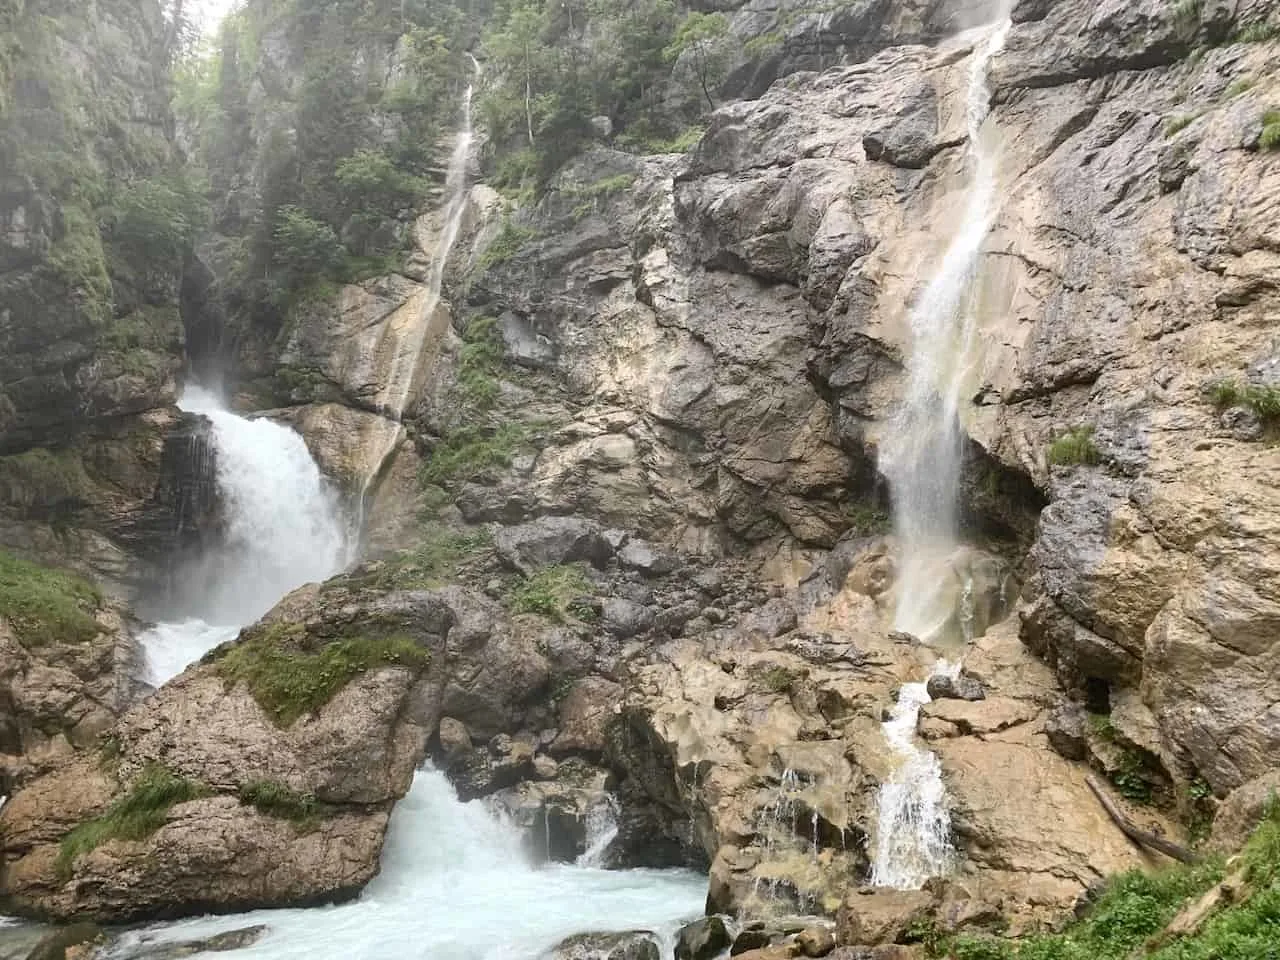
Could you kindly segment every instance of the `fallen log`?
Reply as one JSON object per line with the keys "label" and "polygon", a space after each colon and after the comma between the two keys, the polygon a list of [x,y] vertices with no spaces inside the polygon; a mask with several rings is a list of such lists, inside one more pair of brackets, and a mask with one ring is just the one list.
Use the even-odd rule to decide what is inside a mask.
{"label": "fallen log", "polygon": [[1140,829],[1122,813],[1110,796],[1092,775],[1086,775],[1086,782],[1107,813],[1125,835],[1138,844],[1152,849],[1180,862],[1190,864],[1199,862],[1201,858],[1191,850]]}

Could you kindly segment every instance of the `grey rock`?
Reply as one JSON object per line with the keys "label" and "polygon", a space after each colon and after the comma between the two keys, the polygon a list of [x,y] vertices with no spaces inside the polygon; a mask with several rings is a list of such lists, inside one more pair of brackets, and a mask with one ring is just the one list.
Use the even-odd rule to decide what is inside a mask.
{"label": "grey rock", "polygon": [[660,960],[660,952],[655,935],[648,931],[632,931],[623,933],[598,933],[575,935],[554,946],[547,960]]}
{"label": "grey rock", "polygon": [[268,925],[259,924],[214,935],[207,938],[141,946],[122,954],[111,954],[123,960],[177,960],[206,953],[228,952],[242,949],[254,944],[266,934]]}
{"label": "grey rock", "polygon": [[624,566],[638,571],[648,577],[658,577],[672,573],[679,567],[679,561],[676,555],[647,541],[632,537],[617,553],[618,561]]}
{"label": "grey rock", "polygon": [[677,935],[674,953],[676,960],[710,960],[730,945],[731,940],[723,919],[717,916],[712,916],[701,919],[681,928]]}
{"label": "grey rock", "polygon": [[451,763],[472,749],[472,742],[471,737],[465,725],[462,721],[449,717],[443,717],[439,722],[438,735],[442,753],[447,764]]}
{"label": "grey rock", "polygon": [[797,628],[797,616],[794,606],[788,601],[780,597],[768,600],[761,606],[753,610],[742,620],[740,628],[742,633],[767,640],[771,640]]}
{"label": "grey rock", "polygon": [[627,639],[652,629],[655,623],[654,613],[644,605],[620,598],[609,598],[602,601],[601,624],[604,629],[620,639]]}
{"label": "grey rock", "polygon": [[977,701],[985,699],[986,694],[982,683],[974,678],[962,674],[954,678],[947,675],[935,675],[930,677],[927,682],[926,688],[929,695],[933,700],[946,699],[953,699],[971,701]]}
{"label": "grey rock", "polygon": [[1087,736],[1087,716],[1083,706],[1073,701],[1063,700],[1051,711],[1046,719],[1044,731],[1052,748],[1066,759],[1078,761],[1085,759],[1088,751]]}
{"label": "grey rock", "polygon": [[494,544],[500,558],[514,568],[527,576],[544,567],[582,561],[601,567],[613,556],[613,548],[605,537],[599,524],[578,517],[543,517],[529,523],[504,528],[495,535]]}

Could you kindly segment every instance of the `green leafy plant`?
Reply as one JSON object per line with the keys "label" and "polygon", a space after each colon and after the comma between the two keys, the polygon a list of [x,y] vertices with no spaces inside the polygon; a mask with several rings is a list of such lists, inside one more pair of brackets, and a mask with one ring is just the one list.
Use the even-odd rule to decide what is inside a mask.
{"label": "green leafy plant", "polygon": [[844,506],[844,513],[851,530],[855,531],[861,536],[875,536],[884,534],[892,530],[892,521],[889,513],[877,504],[860,501],[849,501]]}
{"label": "green leafy plant", "polygon": [[346,252],[332,227],[296,206],[285,206],[279,210],[273,234],[275,261],[299,277],[326,273],[343,265]]}
{"label": "green leafy plant", "polygon": [[205,796],[209,792],[201,784],[175,773],[162,765],[152,764],[144,768],[134,780],[126,794],[117,800],[100,816],[77,826],[63,837],[56,865],[59,876],[70,877],[76,859],[110,840],[140,841],[151,835],[163,825],[172,806]]}
{"label": "green leafy plant", "polygon": [[32,647],[57,642],[87,642],[97,636],[102,630],[93,615],[100,605],[103,596],[95,586],[73,574],[36,565],[0,549],[0,612],[20,642]]}
{"label": "green leafy plant", "polygon": [[430,653],[411,638],[397,635],[374,637],[354,636],[317,643],[300,625],[274,622],[257,628],[235,643],[218,648],[206,658],[215,661],[217,670],[229,687],[243,681],[256,701],[280,727],[288,727],[301,717],[316,712],[358,674],[384,665],[396,665],[420,672],[430,661]]}
{"label": "green leafy plant", "polygon": [[1273,151],[1280,150],[1280,110],[1268,110],[1262,116],[1262,129],[1259,140],[1259,148],[1264,151]]}
{"label": "green leafy plant", "polygon": [[1048,464],[1069,466],[1076,465],[1092,466],[1101,463],[1101,454],[1093,440],[1094,428],[1086,424],[1072,428],[1051,443],[1047,452]]}
{"label": "green leafy plant", "polygon": [[507,422],[494,427],[483,425],[462,426],[448,433],[432,450],[419,472],[419,479],[425,485],[448,486],[472,480],[489,469],[509,466],[517,450],[528,438],[530,430],[528,425],[516,422]]}

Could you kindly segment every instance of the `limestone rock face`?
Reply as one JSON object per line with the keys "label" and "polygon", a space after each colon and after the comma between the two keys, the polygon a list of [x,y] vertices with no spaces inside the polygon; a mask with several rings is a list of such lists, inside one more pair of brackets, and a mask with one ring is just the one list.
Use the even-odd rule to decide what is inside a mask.
{"label": "limestone rock face", "polygon": [[[442,596],[417,591],[362,598],[340,588],[306,588],[286,599],[268,618],[127,713],[111,731],[110,754],[89,753],[26,786],[0,810],[4,838],[0,890],[6,909],[28,914],[122,919],[196,911],[311,902],[354,895],[375,873],[391,805],[407,788],[438,717],[443,674],[450,662],[447,644],[462,619]],[[157,829],[140,839],[113,839],[109,829],[101,843],[59,860],[59,846],[69,829],[96,819],[107,822],[141,778],[157,776],[156,770],[186,786],[173,805],[163,809]],[[355,658],[361,663],[329,697],[294,718],[271,699],[269,671],[319,669],[314,658],[327,658],[332,671]],[[252,684],[232,679],[224,664],[247,650],[257,650]],[[394,656],[374,654],[379,642],[394,642]]]}

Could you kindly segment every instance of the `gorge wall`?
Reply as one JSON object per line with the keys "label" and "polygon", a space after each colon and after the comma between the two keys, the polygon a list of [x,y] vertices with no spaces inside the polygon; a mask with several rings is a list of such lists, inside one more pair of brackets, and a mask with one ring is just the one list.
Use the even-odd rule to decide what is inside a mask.
{"label": "gorge wall", "polygon": [[[123,555],[128,538],[101,519],[166,504],[158,443],[180,422],[172,406],[180,305],[190,370],[223,376],[239,403],[293,424],[349,498],[364,493],[389,330],[427,323],[404,439],[362,505],[370,563],[290,598],[272,617],[127,713],[114,730],[107,765],[88,755],[34,782],[4,807],[3,904],[30,914],[110,918],[350,896],[375,870],[388,811],[428,752],[467,796],[495,796],[519,822],[561,824],[544,853],[580,852],[584,814],[606,785],[623,803],[615,862],[710,865],[712,910],[838,912],[847,943],[897,939],[926,912],[951,925],[1056,922],[1095,881],[1146,859],[1109,821],[1084,782],[1090,768],[1107,775],[1145,825],[1198,838],[1221,805],[1232,811],[1274,782],[1280,725],[1273,656],[1280,605],[1276,318],[1280,311],[1279,9],[1264,0],[1186,4],[1021,0],[989,75],[997,205],[974,278],[960,417],[965,452],[960,493],[965,545],[952,559],[954,605],[975,639],[962,656],[984,699],[939,697],[923,709],[917,731],[938,758],[952,807],[957,869],[925,892],[857,894],[876,835],[875,794],[894,766],[880,723],[901,684],[924,677],[934,653],[890,629],[897,565],[878,462],[905,386],[910,310],[942,255],[966,198],[967,91],[983,4],[902,0],[840,6],[726,5],[727,56],[703,126],[686,152],[646,149],[628,106],[578,131],[573,158],[513,180],[502,163],[526,147],[483,108],[470,190],[435,311],[421,310],[442,227],[431,207],[478,25],[452,26],[442,54],[393,16],[349,10],[321,24],[300,7],[255,2],[224,38],[213,99],[186,115],[182,136],[212,174],[213,223],[145,298],[112,229],[98,228],[112,297],[100,318],[56,269],[75,203],[34,177],[7,189],[4,334],[24,353],[0,379],[3,460],[64,471],[63,449],[129,449],[134,486],[116,480],[116,459],[85,460],[86,492],[45,505],[43,480],[8,483],[9,544],[69,563],[91,532]],[[162,769],[190,786],[155,834],[66,856],[67,831],[107,816],[139,777]],[[277,653],[293,664],[358,660],[362,668],[300,707],[268,677]],[[300,847],[244,791],[266,781],[321,804],[320,824]],[[269,850],[286,865],[266,887],[199,845],[216,822],[234,851]],[[114,330],[165,317],[168,341],[130,341],[153,366],[113,374]],[[149,177],[173,157],[162,103],[147,131],[157,145]],[[50,804],[64,777],[89,777],[95,788],[75,806]],[[236,717],[236,751],[220,743],[195,709]],[[696,119],[674,79],[648,96]],[[325,140],[350,121],[353,167]],[[481,94],[504,83],[498,56],[482,64]],[[333,102],[334,75],[351,79],[366,98]],[[38,321],[55,299],[69,334]],[[344,710],[361,720],[333,747]],[[120,483],[111,514],[100,488]]]}

